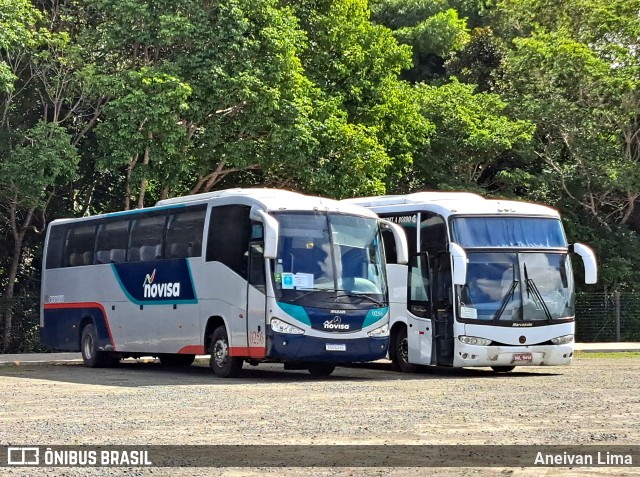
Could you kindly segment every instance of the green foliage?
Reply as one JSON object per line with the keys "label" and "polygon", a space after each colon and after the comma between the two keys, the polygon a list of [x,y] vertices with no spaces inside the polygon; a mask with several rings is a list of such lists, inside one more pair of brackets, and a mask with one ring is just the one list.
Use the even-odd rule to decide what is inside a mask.
{"label": "green foliage", "polygon": [[25,133],[21,143],[0,163],[0,186],[5,189],[3,193],[16,200],[19,205],[27,207],[42,207],[47,199],[52,187],[73,179],[76,173],[78,157],[64,128],[52,123],[40,122]]}
{"label": "green foliage", "polygon": [[426,117],[435,124],[436,128],[429,152],[422,157],[418,167],[425,182],[425,186],[474,187],[493,178],[486,175],[488,169],[496,163],[496,158],[530,140],[533,129],[533,125],[523,120],[512,121],[504,113],[506,105],[497,94],[486,93],[474,94],[474,85],[466,85],[454,79],[451,83],[438,87],[423,85],[419,87],[421,106]]}

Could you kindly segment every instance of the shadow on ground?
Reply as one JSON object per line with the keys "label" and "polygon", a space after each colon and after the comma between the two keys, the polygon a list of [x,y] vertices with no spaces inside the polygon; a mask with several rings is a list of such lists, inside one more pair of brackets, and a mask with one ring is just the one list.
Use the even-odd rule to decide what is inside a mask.
{"label": "shadow on ground", "polygon": [[80,363],[47,363],[0,366],[0,377],[10,377],[80,384],[126,387],[201,385],[212,386],[231,386],[240,384],[307,383],[332,381],[341,382],[357,381],[402,380],[459,379],[511,379],[521,377],[535,377],[561,375],[562,371],[550,372],[546,369],[538,368],[508,373],[495,373],[488,368],[472,369],[459,369],[428,367],[421,368],[417,374],[406,374],[393,371],[389,363],[376,363],[354,364],[338,367],[331,376],[325,377],[312,376],[304,370],[298,371],[284,370],[281,364],[261,364],[255,367],[246,364],[238,378],[226,379],[216,377],[205,363],[199,363],[186,367],[174,368],[166,367],[156,362],[124,361],[114,368],[86,368]]}

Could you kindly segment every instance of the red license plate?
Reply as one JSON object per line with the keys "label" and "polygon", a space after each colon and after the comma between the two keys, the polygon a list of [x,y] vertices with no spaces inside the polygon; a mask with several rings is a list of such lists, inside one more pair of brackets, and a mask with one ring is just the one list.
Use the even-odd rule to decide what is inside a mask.
{"label": "red license plate", "polygon": [[518,362],[527,361],[532,361],[532,354],[530,353],[515,353],[513,356],[513,361],[520,361]]}

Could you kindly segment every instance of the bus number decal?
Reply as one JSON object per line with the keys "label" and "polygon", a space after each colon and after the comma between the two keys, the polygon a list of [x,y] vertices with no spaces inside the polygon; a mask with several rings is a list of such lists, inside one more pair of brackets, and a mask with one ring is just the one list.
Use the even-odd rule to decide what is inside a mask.
{"label": "bus number decal", "polygon": [[264,331],[251,331],[249,334],[249,345],[252,346],[260,346],[264,345],[265,341]]}

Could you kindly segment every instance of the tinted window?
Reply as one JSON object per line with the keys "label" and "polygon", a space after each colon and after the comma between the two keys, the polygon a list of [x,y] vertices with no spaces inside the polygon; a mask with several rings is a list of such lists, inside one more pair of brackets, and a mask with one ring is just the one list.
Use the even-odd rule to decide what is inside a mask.
{"label": "tinted window", "polygon": [[170,259],[193,257],[199,257],[202,253],[202,240],[204,225],[206,206],[198,206],[189,208],[172,214],[169,218],[168,227],[165,240],[165,250],[164,257]]}
{"label": "tinted window", "polygon": [[443,218],[439,215],[431,214],[427,212],[422,212],[420,218],[421,218],[420,229],[420,251],[426,251],[433,255],[447,250],[447,233],[446,224]]}
{"label": "tinted window", "polygon": [[243,277],[247,278],[247,256],[249,240],[252,231],[251,222],[249,217],[250,207],[242,205],[230,205],[212,208],[209,225],[206,261],[219,261],[227,266]]}
{"label": "tinted window", "polygon": [[129,240],[129,220],[121,220],[105,223],[99,226],[96,242],[96,250],[94,259],[94,263],[119,263],[124,262]]}
{"label": "tinted window", "polygon": [[66,235],[67,227],[62,225],[50,227],[49,232],[48,246],[47,250],[46,265],[46,269],[61,267],[63,262],[63,249]]}
{"label": "tinted window", "polygon": [[64,266],[77,266],[93,264],[93,255],[95,240],[95,224],[77,224],[69,227],[63,256]]}
{"label": "tinted window", "polygon": [[163,254],[162,249],[166,218],[166,214],[154,214],[141,217],[132,221],[131,232],[127,260],[131,262],[142,261],[149,261],[161,259]]}

